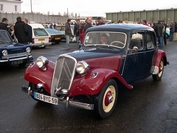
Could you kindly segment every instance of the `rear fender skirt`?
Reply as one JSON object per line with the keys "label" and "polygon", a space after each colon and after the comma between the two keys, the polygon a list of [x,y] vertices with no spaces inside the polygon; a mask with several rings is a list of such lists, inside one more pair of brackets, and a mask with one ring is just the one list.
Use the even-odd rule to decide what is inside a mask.
{"label": "rear fender skirt", "polygon": [[165,66],[169,64],[169,61],[168,63],[167,58],[165,52],[161,50],[157,50],[159,51],[155,52],[153,57],[152,64],[151,73],[154,73],[156,67],[157,68],[158,67],[159,69],[160,65],[161,60],[165,61],[164,62],[164,64]]}
{"label": "rear fender skirt", "polygon": [[123,85],[129,89],[132,89],[133,87],[134,86],[130,85],[124,80],[120,74],[114,70],[98,68],[99,69],[94,69],[90,71],[84,76],[79,75],[76,77],[75,78],[72,84],[71,88],[69,92],[69,96],[82,95],[95,95],[99,93],[105,84],[110,79],[114,78],[120,81]]}

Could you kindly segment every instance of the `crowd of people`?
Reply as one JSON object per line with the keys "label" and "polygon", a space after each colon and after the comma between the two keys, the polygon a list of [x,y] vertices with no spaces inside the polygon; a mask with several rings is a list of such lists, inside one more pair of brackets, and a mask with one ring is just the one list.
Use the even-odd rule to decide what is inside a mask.
{"label": "crowd of people", "polygon": [[150,23],[150,27],[151,27],[155,30],[158,42],[160,44],[160,48],[161,48],[165,45],[167,45],[166,34],[166,30],[168,27],[170,32],[169,37],[169,41],[173,41],[174,39],[174,33],[177,32],[177,24],[176,22],[172,22],[168,25],[166,24],[164,20],[159,20],[158,23]]}
{"label": "crowd of people", "polygon": [[[84,23],[80,22],[79,18],[78,20],[77,18],[74,28],[74,37],[76,37],[76,42],[79,49],[81,47],[81,43],[82,45],[84,40],[84,35],[86,30],[94,25],[98,26],[101,25],[106,24],[104,23],[103,22],[99,16],[95,25],[94,23],[93,25],[92,21],[92,17],[88,17],[85,21]],[[68,19],[65,25],[65,29],[66,43],[66,50],[69,50],[69,38],[72,37],[73,37],[70,26],[71,24],[71,19]]]}
{"label": "crowd of people", "polygon": [[[115,25],[115,22],[102,21],[101,17],[98,17],[96,23],[93,23],[92,21],[92,17],[88,17],[85,21],[86,22],[82,22],[78,19],[76,20],[74,28],[74,36],[73,36],[70,25],[72,24],[71,19],[68,19],[66,23],[65,22],[65,27],[66,45],[66,49],[69,50],[70,46],[69,47],[70,41],[70,37],[74,37],[76,38],[76,42],[78,46],[79,49],[81,45],[79,44],[83,44],[84,39],[84,35],[86,30],[94,25],[97,26],[105,24],[114,23]],[[15,24],[8,27],[8,20],[7,18],[3,18],[1,23],[0,24],[0,29],[7,30],[11,36],[14,40],[20,43],[28,44],[28,43],[32,42],[32,28],[28,23],[28,19],[24,18],[23,21],[21,17],[17,17],[16,20],[17,20]],[[145,20],[138,24],[141,24],[152,27],[155,30],[157,38],[160,48],[161,48],[165,45],[167,45],[166,36],[166,28],[169,28],[170,33],[169,37],[169,41],[173,41],[174,37],[174,33],[177,32],[177,22],[171,22],[168,26],[163,20],[159,20],[158,23],[149,23]],[[50,24],[51,29],[52,27],[56,27],[56,25],[54,25]],[[116,23],[122,23],[122,21],[120,20]],[[125,21],[125,23],[128,23],[128,21]]]}
{"label": "crowd of people", "polygon": [[31,43],[32,41],[32,28],[29,24],[28,26],[28,19],[24,18],[23,21],[21,17],[17,17],[16,20],[16,21],[15,25],[10,25],[8,28],[8,20],[7,18],[3,18],[1,23],[0,24],[0,29],[7,30],[11,36],[12,38],[13,39],[18,42],[20,43],[27,44]]}
{"label": "crowd of people", "polygon": [[[159,47],[161,48],[165,45],[167,45],[166,34],[166,28],[169,28],[170,32],[169,39],[169,41],[173,41],[174,37],[174,33],[177,32],[177,23],[171,22],[170,25],[167,25],[164,20],[159,20],[158,23],[149,23],[145,20],[144,19],[141,23],[137,23],[140,24],[152,27],[156,33],[158,44],[159,42]],[[83,44],[84,38],[84,34],[86,30],[94,25],[99,26],[99,25],[108,24],[115,24],[115,22],[109,22],[105,21],[105,23],[104,23],[99,16],[97,20],[95,25],[95,23],[92,23],[92,19],[93,18],[89,17],[85,20],[85,23],[81,23],[79,19],[77,19],[74,28],[74,36],[75,36],[77,41],[76,41],[78,46],[80,47],[80,44]],[[71,21],[71,19],[68,19],[66,24],[65,25],[65,31],[67,39],[66,44],[67,50],[69,50],[69,37],[71,37],[72,36],[70,27]],[[120,19],[117,23],[123,23]],[[123,22],[126,23],[128,23],[128,21]]]}

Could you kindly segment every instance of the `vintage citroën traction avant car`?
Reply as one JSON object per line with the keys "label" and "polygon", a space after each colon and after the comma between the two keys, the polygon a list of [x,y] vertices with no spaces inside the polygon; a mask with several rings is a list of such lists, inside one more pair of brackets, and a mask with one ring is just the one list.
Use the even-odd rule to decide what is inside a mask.
{"label": "vintage citro\u00ebn traction avant car", "polygon": [[28,67],[25,73],[25,78],[29,83],[29,87],[22,87],[22,90],[26,92],[33,98],[38,101],[41,101],[57,105],[61,103],[66,105],[66,107],[71,106],[91,110],[95,110],[101,118],[105,118],[111,115],[116,105],[118,97],[118,88],[119,90],[121,85],[129,89],[133,88],[133,83],[139,80],[144,79],[151,75],[152,75],[153,80],[161,80],[163,74],[164,68],[168,63],[166,55],[163,50],[158,49],[155,32],[151,27],[135,24],[111,24],[109,25],[96,26],[88,29],[85,34],[85,38],[82,50],[72,52],[60,55],[57,59],[55,63],[42,56],[38,57],[35,62],[31,63]]}

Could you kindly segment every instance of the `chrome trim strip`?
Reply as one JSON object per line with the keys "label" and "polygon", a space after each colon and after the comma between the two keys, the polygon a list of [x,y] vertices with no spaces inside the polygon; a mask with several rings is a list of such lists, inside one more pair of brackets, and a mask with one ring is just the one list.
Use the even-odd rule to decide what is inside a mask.
{"label": "chrome trim strip", "polygon": [[25,59],[32,58],[32,55],[27,56],[29,57],[24,57],[12,59],[0,60],[0,62],[8,62],[12,61],[21,60]]}
{"label": "chrome trim strip", "polygon": [[74,107],[80,108],[88,110],[94,110],[94,104],[91,104],[79,102],[73,101],[69,101],[69,105],[73,106]]}
{"label": "chrome trim strip", "polygon": [[23,52],[23,53],[9,54],[6,56],[2,56],[2,59],[11,58],[13,58],[21,56],[28,56],[28,53],[27,52]]}
{"label": "chrome trim strip", "polygon": [[61,104],[65,104],[66,105],[66,109],[67,108],[70,106],[83,109],[90,110],[94,110],[94,104],[90,104],[86,103],[73,101],[68,99],[66,100],[61,100],[59,99],[58,103]]}

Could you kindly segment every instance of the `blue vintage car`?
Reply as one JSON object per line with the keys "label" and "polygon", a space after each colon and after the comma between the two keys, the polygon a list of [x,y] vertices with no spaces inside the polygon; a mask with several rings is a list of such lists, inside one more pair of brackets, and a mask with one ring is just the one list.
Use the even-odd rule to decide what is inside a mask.
{"label": "blue vintage car", "polygon": [[0,30],[0,64],[3,65],[1,64],[14,65],[25,66],[32,58],[31,50],[31,46],[27,44],[22,44],[15,42],[14,42],[9,34],[6,30]]}

